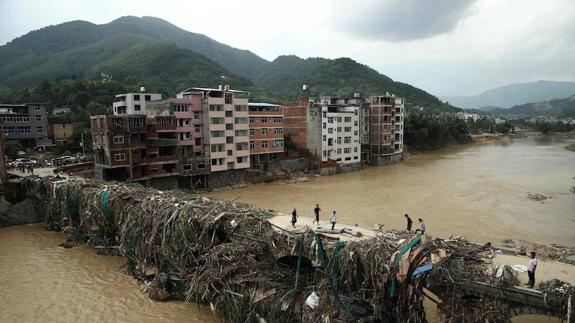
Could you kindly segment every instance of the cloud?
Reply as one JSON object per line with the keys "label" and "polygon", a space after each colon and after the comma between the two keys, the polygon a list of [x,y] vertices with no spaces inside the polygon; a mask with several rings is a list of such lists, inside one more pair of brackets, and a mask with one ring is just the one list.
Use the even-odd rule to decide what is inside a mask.
{"label": "cloud", "polygon": [[332,22],[336,30],[345,31],[363,38],[392,41],[407,41],[427,38],[446,33],[454,29],[460,21],[468,15],[470,9],[477,0],[386,0],[382,1],[364,0],[356,0],[352,1],[340,0],[334,9]]}

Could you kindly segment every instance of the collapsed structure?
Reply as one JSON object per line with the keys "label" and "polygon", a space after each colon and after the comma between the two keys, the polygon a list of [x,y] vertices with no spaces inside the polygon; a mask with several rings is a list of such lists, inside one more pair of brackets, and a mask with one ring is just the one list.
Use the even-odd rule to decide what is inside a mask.
{"label": "collapsed structure", "polygon": [[[40,178],[30,177],[24,180],[25,190],[43,215],[49,229],[67,232],[70,244],[86,243],[103,253],[120,255],[126,258],[128,273],[147,284],[150,297],[155,300],[182,299],[208,305],[228,322],[292,322],[296,321],[315,322],[373,321],[386,322],[426,322],[423,295],[436,299],[440,312],[446,319],[472,321],[509,321],[509,309],[496,298],[485,297],[468,300],[458,286],[463,282],[477,281],[492,285],[496,284],[509,285],[511,277],[490,272],[481,255],[492,251],[487,247],[479,248],[462,241],[429,240],[404,232],[386,232],[377,237],[354,242],[330,241],[310,230],[302,234],[293,234],[275,227],[266,219],[272,215],[269,211],[251,208],[241,204],[214,200],[175,191],[167,193],[132,185],[99,182],[82,179]],[[571,302],[572,287],[555,284],[549,287],[556,295],[548,300],[561,310],[559,315],[569,315],[566,309]]]}

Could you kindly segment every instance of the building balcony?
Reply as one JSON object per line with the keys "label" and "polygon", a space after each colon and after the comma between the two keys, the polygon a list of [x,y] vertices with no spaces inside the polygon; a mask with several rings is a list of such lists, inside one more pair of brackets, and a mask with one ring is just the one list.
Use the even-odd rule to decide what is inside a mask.
{"label": "building balcony", "polygon": [[159,139],[148,139],[147,142],[147,146],[150,147],[161,147],[172,146],[176,146],[178,143],[177,139],[161,139],[157,138]]}

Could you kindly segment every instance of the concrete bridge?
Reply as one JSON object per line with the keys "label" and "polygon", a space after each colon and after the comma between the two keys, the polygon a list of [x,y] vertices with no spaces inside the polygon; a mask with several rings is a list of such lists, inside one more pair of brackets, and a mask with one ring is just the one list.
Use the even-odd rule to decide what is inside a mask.
{"label": "concrete bridge", "polygon": [[469,303],[479,300],[484,297],[496,299],[500,302],[507,311],[509,317],[524,315],[540,315],[551,316],[565,319],[566,322],[575,323],[575,308],[574,304],[575,299],[570,298],[566,313],[564,313],[561,305],[548,302],[547,296],[542,292],[531,289],[519,287],[501,287],[479,282],[455,282],[447,286],[437,287],[431,290],[440,297],[447,292],[451,296],[453,292],[459,297]]}

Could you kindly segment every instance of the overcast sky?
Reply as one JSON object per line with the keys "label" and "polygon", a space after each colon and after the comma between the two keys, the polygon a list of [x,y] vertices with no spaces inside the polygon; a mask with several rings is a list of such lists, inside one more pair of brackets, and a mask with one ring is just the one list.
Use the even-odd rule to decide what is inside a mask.
{"label": "overcast sky", "polygon": [[205,34],[214,39],[238,48],[247,49],[270,61],[279,55],[294,54],[303,57],[318,57],[334,58],[346,56],[368,65],[396,80],[406,82],[438,95],[468,95],[505,84],[540,80],[562,80],[575,81],[575,0],[290,0],[220,0],[216,1],[178,0],[147,1],[137,0],[0,0],[0,45],[37,28],[73,20],[87,20],[101,25],[124,15],[159,17],[189,31]]}

